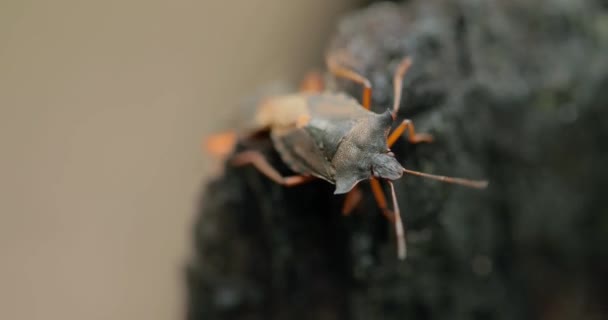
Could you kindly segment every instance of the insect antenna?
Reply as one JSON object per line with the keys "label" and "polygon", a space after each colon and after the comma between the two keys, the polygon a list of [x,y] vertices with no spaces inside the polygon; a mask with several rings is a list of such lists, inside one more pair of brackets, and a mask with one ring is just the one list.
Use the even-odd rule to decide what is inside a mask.
{"label": "insect antenna", "polygon": [[407,250],[403,223],[401,218],[400,211],[397,201],[395,190],[393,183],[389,180],[387,180],[390,186],[393,205],[393,208],[395,220],[394,221],[396,237],[398,257],[400,260],[404,260],[406,257]]}
{"label": "insect antenna", "polygon": [[453,177],[434,175],[417,171],[410,170],[408,169],[404,169],[403,172],[409,174],[423,177],[444,182],[454,184],[460,185],[473,188],[482,189],[486,188],[488,185],[488,181],[484,180],[471,180]]}

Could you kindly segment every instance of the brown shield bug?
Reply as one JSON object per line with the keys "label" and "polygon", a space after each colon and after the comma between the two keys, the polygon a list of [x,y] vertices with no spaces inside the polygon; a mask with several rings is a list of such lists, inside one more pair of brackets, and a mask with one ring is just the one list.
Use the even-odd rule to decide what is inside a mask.
{"label": "brown shield bug", "polygon": [[[329,54],[326,60],[328,69],[333,75],[354,81],[363,87],[362,104],[342,93],[323,92],[323,82],[319,75],[311,74],[304,80],[300,93],[268,98],[260,105],[255,116],[253,130],[242,136],[246,138],[260,132],[268,132],[275,148],[286,165],[297,174],[285,177],[269,164],[260,151],[248,150],[232,155],[230,162],[235,166],[252,165],[269,178],[283,186],[295,186],[316,179],[322,179],[336,185],[335,194],[347,194],[342,213],[347,215],[355,208],[362,195],[356,186],[360,181],[370,180],[374,197],[383,213],[395,226],[399,259],[406,258],[406,245],[403,226],[392,181],[401,178],[404,173],[474,188],[485,188],[488,182],[433,175],[403,168],[390,149],[400,136],[407,130],[407,138],[410,143],[430,142],[434,139],[431,135],[416,133],[412,121],[405,119],[391,132],[400,104],[402,81],[412,62],[408,56],[402,60],[395,71],[393,80],[394,92],[394,107],[381,114],[370,111],[372,90],[370,81],[355,71],[341,65],[337,54]],[[215,136],[207,140],[207,149],[215,154],[228,153],[238,136],[230,133]],[[388,209],[386,198],[380,182],[385,180],[390,188],[393,210]]]}

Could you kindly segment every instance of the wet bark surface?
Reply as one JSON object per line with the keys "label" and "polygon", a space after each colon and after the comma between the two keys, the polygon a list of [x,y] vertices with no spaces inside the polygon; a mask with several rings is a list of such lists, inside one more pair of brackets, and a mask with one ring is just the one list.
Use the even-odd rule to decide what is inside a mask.
{"label": "wet bark surface", "polygon": [[[608,5],[598,1],[525,1],[419,0],[403,4],[379,3],[345,17],[339,23],[328,50],[342,50],[352,56],[352,66],[372,81],[374,111],[383,112],[392,105],[392,74],[401,57],[409,54],[415,61],[405,80],[400,117],[414,120],[417,131],[434,134],[435,143],[412,145],[403,139],[392,149],[406,169],[489,180],[491,186],[483,192],[407,176],[395,183],[407,230],[408,260],[397,261],[393,229],[376,208],[367,183],[362,184],[366,197],[350,217],[340,215],[343,196],[333,196],[334,186],[322,181],[289,189],[278,186],[252,168],[225,168],[225,174],[206,185],[193,235],[194,254],[187,268],[188,319],[606,319],[608,298],[608,206],[604,200],[608,182]],[[286,176],[291,173],[281,162],[267,139],[255,143]],[[335,87],[360,98],[360,87],[341,80],[335,82]]]}

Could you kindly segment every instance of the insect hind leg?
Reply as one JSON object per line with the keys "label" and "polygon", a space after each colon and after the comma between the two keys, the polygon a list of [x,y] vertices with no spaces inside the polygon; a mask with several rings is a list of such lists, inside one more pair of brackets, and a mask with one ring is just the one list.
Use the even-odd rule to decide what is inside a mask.
{"label": "insect hind leg", "polygon": [[243,152],[236,154],[232,159],[231,163],[236,166],[253,165],[258,171],[266,176],[270,179],[279,184],[288,187],[295,186],[309,182],[315,179],[314,177],[305,175],[298,175],[283,177],[266,159],[259,151],[243,151]]}

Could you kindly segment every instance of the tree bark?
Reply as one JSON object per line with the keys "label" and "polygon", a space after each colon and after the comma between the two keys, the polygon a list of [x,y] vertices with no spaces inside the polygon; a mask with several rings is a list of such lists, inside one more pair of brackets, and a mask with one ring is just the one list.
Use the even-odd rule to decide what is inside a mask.
{"label": "tree bark", "polygon": [[[187,269],[188,319],[594,319],[605,318],[608,292],[608,207],[604,201],[608,183],[608,9],[601,1],[528,1],[416,0],[404,4],[380,3],[342,18],[328,50],[343,50],[353,57],[353,66],[372,81],[374,111],[383,112],[392,105],[392,76],[398,61],[407,54],[415,61],[405,80],[400,117],[414,120],[417,131],[434,134],[435,143],[412,145],[402,140],[393,149],[405,168],[440,174],[489,179],[490,187],[483,192],[407,176],[395,183],[407,231],[409,259],[401,263],[396,257],[393,229],[376,208],[367,183],[363,185],[366,196],[354,214],[345,218],[339,213],[344,196],[333,196],[333,186],[323,181],[288,189],[277,185],[250,168],[225,167],[225,175],[209,183],[202,196],[193,240],[196,253]],[[273,164],[289,175],[268,141],[261,141],[255,148],[263,150]],[[360,98],[360,87],[338,79],[334,87]]]}

